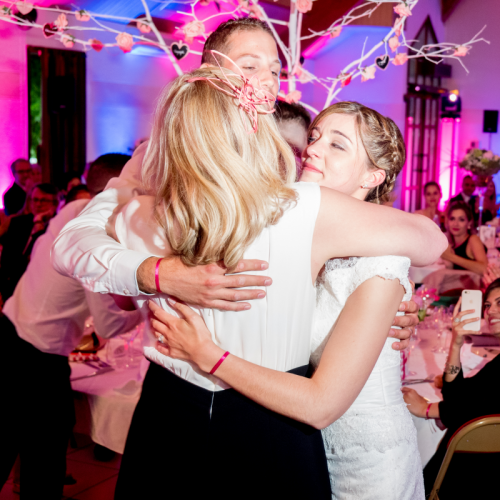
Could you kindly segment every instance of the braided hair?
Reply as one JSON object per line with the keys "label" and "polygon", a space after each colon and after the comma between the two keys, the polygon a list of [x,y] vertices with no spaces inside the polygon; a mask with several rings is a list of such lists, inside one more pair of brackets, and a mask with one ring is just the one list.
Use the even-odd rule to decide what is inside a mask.
{"label": "braided hair", "polygon": [[355,117],[357,130],[369,161],[369,168],[384,170],[386,175],[384,182],[370,190],[365,201],[380,204],[390,201],[390,195],[394,188],[397,177],[405,163],[405,147],[403,137],[399,129],[392,119],[385,117],[376,111],[357,102],[345,101],[336,103],[322,111],[315,119],[311,125],[310,131],[325,117],[335,113],[342,114],[347,114]]}

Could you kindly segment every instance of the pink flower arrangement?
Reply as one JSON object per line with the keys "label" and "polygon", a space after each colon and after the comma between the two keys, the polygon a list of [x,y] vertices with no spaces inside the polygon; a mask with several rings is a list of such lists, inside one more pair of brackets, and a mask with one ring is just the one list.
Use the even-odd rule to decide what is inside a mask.
{"label": "pink flower arrangement", "polygon": [[469,48],[465,46],[457,46],[453,54],[455,56],[463,57],[464,56],[468,53]]}
{"label": "pink flower arrangement", "polygon": [[26,15],[33,10],[34,7],[33,4],[25,2],[26,1],[17,1],[16,4],[17,9],[22,15]]}
{"label": "pink flower arrangement", "polygon": [[151,32],[152,29],[149,23],[147,22],[141,21],[137,21],[137,27],[139,30],[141,32],[146,34]]}
{"label": "pink flower arrangement", "polygon": [[407,6],[405,2],[401,2],[403,3],[400,3],[394,7],[394,12],[398,15],[402,17],[407,17],[411,15],[412,15],[411,9]]}
{"label": "pink flower arrangement", "polygon": [[96,39],[90,39],[89,42],[92,49],[98,52],[99,52],[103,49],[104,45],[102,42]]}
{"label": "pink flower arrangement", "polygon": [[395,52],[398,47],[400,46],[400,42],[399,41],[398,36],[393,36],[393,37],[389,39],[388,43],[390,48],[391,48],[392,52]]}
{"label": "pink flower arrangement", "polygon": [[361,82],[365,82],[370,79],[374,79],[375,77],[376,67],[374,66],[367,66],[369,67],[365,67],[362,69]]}
{"label": "pink flower arrangement", "polygon": [[90,20],[90,16],[87,11],[83,10],[80,10],[75,12],[75,18],[79,21],[86,22]]}
{"label": "pink flower arrangement", "polygon": [[131,51],[134,43],[133,38],[130,34],[125,32],[121,32],[116,36],[116,40],[119,48],[125,53],[127,53]]}
{"label": "pink flower arrangement", "polygon": [[302,94],[300,91],[296,90],[289,93],[285,96],[285,101],[290,104],[294,104],[301,100]]}
{"label": "pink flower arrangement", "polygon": [[197,36],[201,36],[205,31],[205,27],[203,23],[199,21],[191,21],[182,28],[184,32],[187,41],[192,43],[193,38]]}
{"label": "pink flower arrangement", "polygon": [[330,32],[330,38],[336,38],[340,35],[342,30],[342,26],[336,26],[338,27],[334,27]]}
{"label": "pink flower arrangement", "polygon": [[66,15],[63,13],[61,13],[57,18],[54,24],[58,29],[58,31],[64,31],[68,24],[68,21]]}
{"label": "pink flower arrangement", "polygon": [[74,46],[74,42],[75,40],[73,36],[69,35],[64,35],[61,37],[61,41],[66,48],[71,48]]}
{"label": "pink flower arrangement", "polygon": [[297,0],[296,3],[297,10],[301,13],[304,14],[310,11],[311,11],[312,7],[313,0]]}
{"label": "pink flower arrangement", "polygon": [[408,59],[408,55],[405,53],[398,53],[392,61],[394,65],[399,66],[397,65],[402,65],[406,63]]}

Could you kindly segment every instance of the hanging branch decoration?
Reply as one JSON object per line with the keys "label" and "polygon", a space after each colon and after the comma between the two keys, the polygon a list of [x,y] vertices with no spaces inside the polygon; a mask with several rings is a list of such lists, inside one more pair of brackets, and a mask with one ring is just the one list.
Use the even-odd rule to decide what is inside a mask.
{"label": "hanging branch decoration", "polygon": [[[405,24],[419,0],[368,0],[352,9],[345,15],[335,21],[325,30],[302,33],[303,16],[308,14],[314,7],[314,0],[290,0],[290,13],[287,21],[270,18],[259,0],[177,0],[173,3],[189,5],[188,11],[176,11],[187,18],[185,23],[177,28],[178,35],[185,40],[168,45],[153,21],[146,0],[140,0],[145,12],[144,17],[137,19],[101,14],[80,9],[70,10],[54,7],[42,7],[22,0],[16,1],[0,0],[0,21],[27,27],[40,29],[45,37],[57,37],[65,47],[72,48],[77,44],[82,46],[84,50],[94,50],[100,52],[103,48],[118,47],[125,53],[130,52],[135,44],[145,44],[155,46],[164,51],[178,75],[184,74],[177,62],[190,54],[202,55],[200,51],[193,50],[191,45],[195,43],[203,44],[209,35],[206,28],[207,22],[220,17],[240,18],[246,16],[255,17],[266,23],[273,35],[284,57],[284,64],[281,80],[287,83],[287,93],[281,90],[278,98],[291,102],[299,102],[302,96],[296,85],[312,83],[322,87],[327,93],[324,108],[329,106],[337,97],[340,91],[359,76],[364,83],[375,78],[377,69],[386,71],[391,63],[396,66],[404,65],[409,59],[422,58],[439,65],[444,59],[456,59],[467,72],[463,59],[475,43],[488,41],[479,37],[485,27],[467,43],[445,43],[424,45],[419,48],[412,47],[405,37]],[[393,3],[397,18],[393,26],[382,40],[365,52],[366,39],[360,58],[350,63],[335,77],[319,78],[303,68],[301,64],[301,43],[305,40],[324,37],[335,38],[341,36],[344,27],[364,17],[370,17],[382,3]],[[22,17],[34,9],[54,13],[54,20],[43,25]],[[82,39],[75,33],[89,31],[115,34],[115,42],[105,44],[96,38]],[[276,32],[275,25],[287,26],[289,35],[288,46]],[[120,31],[111,26],[111,22],[128,24],[138,32]],[[218,12],[205,18],[201,17],[206,7],[214,3]],[[158,0],[166,8],[173,0]],[[386,52],[382,55],[372,57],[381,47]],[[317,114],[317,110],[305,103],[300,102],[308,109]],[[85,24],[72,24],[73,19]],[[144,36],[151,33],[156,38]]]}

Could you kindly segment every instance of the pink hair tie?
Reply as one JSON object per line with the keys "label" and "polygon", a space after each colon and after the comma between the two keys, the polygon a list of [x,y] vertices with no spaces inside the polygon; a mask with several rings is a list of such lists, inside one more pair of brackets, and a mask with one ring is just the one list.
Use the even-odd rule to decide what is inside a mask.
{"label": "pink hair tie", "polygon": [[159,269],[160,263],[163,259],[164,258],[159,258],[156,264],[155,273],[155,283],[157,292],[161,294],[162,292],[160,288],[159,277]]}
{"label": "pink hair tie", "polygon": [[429,411],[431,407],[432,403],[429,403],[427,407],[426,412],[425,419],[428,420],[429,418]]}
{"label": "pink hair tie", "polygon": [[210,372],[211,375],[213,375],[222,363],[230,353],[229,351],[226,351],[216,364],[214,366]]}

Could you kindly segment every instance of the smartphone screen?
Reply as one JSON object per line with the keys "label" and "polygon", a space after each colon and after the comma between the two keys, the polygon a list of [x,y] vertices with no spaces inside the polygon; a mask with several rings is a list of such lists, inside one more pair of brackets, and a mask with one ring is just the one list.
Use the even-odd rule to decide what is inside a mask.
{"label": "smartphone screen", "polygon": [[[476,317],[481,318],[482,310],[482,292],[479,290],[463,290],[462,293],[461,311],[470,310],[474,310],[474,312],[470,314],[465,315],[461,320],[470,319]],[[475,331],[480,332],[480,319],[472,323],[467,324],[464,328],[467,330]]]}

